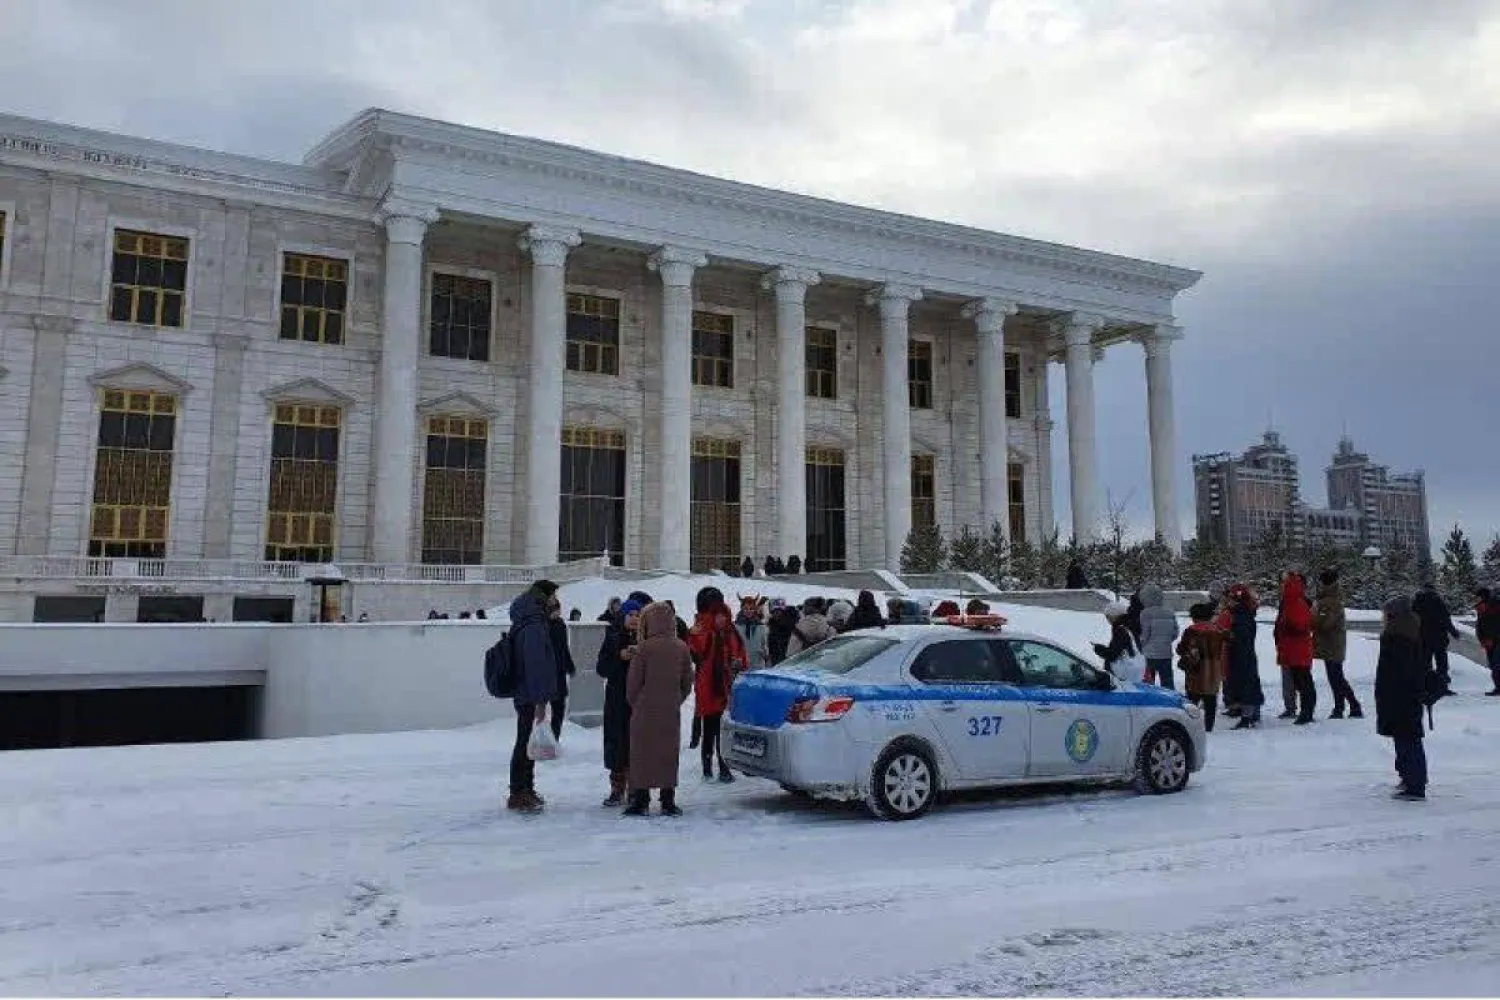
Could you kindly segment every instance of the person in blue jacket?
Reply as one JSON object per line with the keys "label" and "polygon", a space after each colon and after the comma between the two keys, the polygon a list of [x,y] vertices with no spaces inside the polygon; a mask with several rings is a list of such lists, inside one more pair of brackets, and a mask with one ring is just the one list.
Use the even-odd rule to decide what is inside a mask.
{"label": "person in blue jacket", "polygon": [[528,745],[534,726],[546,723],[548,708],[558,695],[558,664],[553,648],[547,614],[548,603],[557,591],[557,584],[547,580],[538,580],[512,602],[509,609],[511,652],[515,662],[516,686],[513,700],[517,719],[516,737],[510,765],[510,786],[507,809],[524,813],[538,813],[546,803],[535,791],[535,762],[528,756]]}

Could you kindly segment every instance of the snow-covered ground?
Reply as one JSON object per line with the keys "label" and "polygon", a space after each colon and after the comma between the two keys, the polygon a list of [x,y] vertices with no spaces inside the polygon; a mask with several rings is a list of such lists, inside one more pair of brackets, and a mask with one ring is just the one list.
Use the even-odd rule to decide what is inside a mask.
{"label": "snow-covered ground", "polygon": [[[1429,749],[1434,780],[1426,804],[1391,802],[1392,753],[1368,720],[1212,734],[1210,763],[1182,796],[1144,799],[1121,789],[969,796],[911,824],[877,824],[856,808],[800,803],[763,782],[684,787],[685,818],[629,820],[598,806],[605,789],[596,732],[569,729],[564,759],[538,769],[548,813],[525,819],[501,811],[510,734],[504,722],[462,731],[216,745],[9,753],[0,758],[0,993],[372,995],[1065,994],[1486,994],[1500,984],[1500,700],[1482,698],[1487,673],[1464,661],[1454,665],[1459,697],[1440,703]],[[1009,607],[1019,627],[1056,631],[1074,646],[1103,635],[1097,616]],[[1369,705],[1375,644],[1352,635],[1349,671]],[[1266,657],[1268,703],[1280,700],[1275,668]]]}

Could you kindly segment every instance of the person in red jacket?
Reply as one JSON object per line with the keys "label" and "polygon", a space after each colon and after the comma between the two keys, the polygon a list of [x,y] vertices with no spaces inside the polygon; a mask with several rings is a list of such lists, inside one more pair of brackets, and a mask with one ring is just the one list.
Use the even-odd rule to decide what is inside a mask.
{"label": "person in red jacket", "polygon": [[1476,593],[1476,638],[1486,654],[1488,666],[1492,676],[1492,690],[1486,694],[1492,697],[1500,697],[1500,598],[1489,588],[1480,588]]}
{"label": "person in red jacket", "polygon": [[1305,578],[1298,572],[1288,572],[1282,577],[1280,605],[1273,633],[1276,642],[1278,664],[1289,673],[1299,704],[1295,725],[1305,725],[1312,723],[1317,697],[1312,671],[1314,654],[1312,606],[1308,598]]}
{"label": "person in red jacket", "polygon": [[730,694],[735,678],[747,668],[748,660],[743,642],[733,622],[733,617],[720,590],[709,586],[699,592],[696,599],[697,615],[686,640],[695,665],[695,716],[703,722],[700,748],[704,780],[713,780],[713,764],[717,758],[719,782],[728,783],[734,780],[722,754],[720,739],[722,718],[729,705]]}

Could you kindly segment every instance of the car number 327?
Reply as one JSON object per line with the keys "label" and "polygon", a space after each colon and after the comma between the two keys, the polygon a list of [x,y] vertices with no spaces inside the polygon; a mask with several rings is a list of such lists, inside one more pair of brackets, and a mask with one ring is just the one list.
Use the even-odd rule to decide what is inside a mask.
{"label": "car number 327", "polygon": [[968,718],[968,734],[972,737],[998,735],[1001,728],[1002,716],[980,716]]}

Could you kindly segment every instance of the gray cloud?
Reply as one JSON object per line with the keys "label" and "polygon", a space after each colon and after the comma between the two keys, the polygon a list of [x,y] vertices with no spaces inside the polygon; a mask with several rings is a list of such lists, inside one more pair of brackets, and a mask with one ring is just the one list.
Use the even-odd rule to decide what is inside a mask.
{"label": "gray cloud", "polygon": [[[1191,511],[1187,454],[1243,448],[1273,419],[1312,471],[1311,496],[1321,497],[1321,468],[1345,424],[1362,447],[1398,468],[1425,467],[1432,487],[1434,528],[1460,518],[1485,537],[1500,526],[1500,474],[1480,456],[1495,411],[1493,318],[1500,210],[1491,167],[1500,151],[1500,0],[1308,0],[1295,4],[1097,0],[490,0],[455,0],[430,10],[399,0],[209,4],[178,0],[14,0],[0,7],[0,88],[14,112],[294,160],[319,136],[363,106],[378,105],[572,143],[810,193],[1200,267],[1208,274],[1179,307],[1189,335],[1175,356],[1182,463],[1182,510]],[[1143,531],[1150,515],[1140,351],[1120,347],[1100,367],[1101,412],[1110,416],[1102,463],[1105,481]],[[1059,486],[1065,483],[1065,436],[1058,430]]]}

